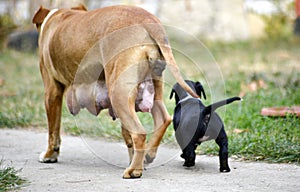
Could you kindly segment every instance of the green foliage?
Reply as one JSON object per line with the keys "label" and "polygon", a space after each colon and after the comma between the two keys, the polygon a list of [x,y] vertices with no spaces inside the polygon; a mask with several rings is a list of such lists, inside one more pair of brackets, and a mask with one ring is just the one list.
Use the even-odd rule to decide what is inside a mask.
{"label": "green foliage", "polygon": [[7,14],[2,14],[4,15],[0,15],[0,51],[2,50],[3,46],[4,43],[6,39],[8,34],[12,32],[16,27],[16,26],[11,16]]}
{"label": "green foliage", "polygon": [[18,175],[21,171],[21,169],[19,170],[17,170],[13,167],[4,165],[3,166],[4,162],[2,159],[0,162],[0,191],[16,190],[17,189],[23,184],[26,183],[26,180],[18,176]]}
{"label": "green foliage", "polygon": [[38,66],[38,61],[37,57],[29,54],[21,54],[17,52],[11,51],[7,51],[0,53],[0,77],[3,82],[0,86],[0,127],[32,126],[38,125],[45,124],[45,116],[43,115],[44,111],[43,100],[43,84],[42,84]]}
{"label": "green foliage", "polygon": [[[294,19],[291,15],[294,15],[295,9],[295,3],[296,2],[292,1],[291,2],[286,4],[281,1],[277,0],[272,1],[276,7],[277,11],[277,12],[270,15],[261,15],[261,17],[265,23],[265,31],[266,37],[274,41],[274,40],[281,39],[287,39],[291,36],[292,32]],[[285,5],[284,7],[282,6]]]}
{"label": "green foliage", "polygon": [[261,16],[263,19],[265,23],[265,33],[267,37],[273,40],[275,40],[279,38],[286,38],[290,36],[292,32],[293,27],[292,24],[293,23],[292,21],[286,14],[282,13],[276,13],[278,14],[267,15],[263,15]]}

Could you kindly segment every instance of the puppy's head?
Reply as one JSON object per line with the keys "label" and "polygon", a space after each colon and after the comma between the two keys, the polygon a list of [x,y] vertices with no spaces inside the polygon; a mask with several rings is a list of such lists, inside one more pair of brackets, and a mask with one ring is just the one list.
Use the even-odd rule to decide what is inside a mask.
{"label": "puppy's head", "polygon": [[[188,96],[188,94],[177,82],[173,87],[169,98],[172,99],[174,94],[175,94],[175,102],[177,105],[179,101],[184,98]],[[201,98],[202,94],[203,96],[203,98],[206,99],[206,95],[203,87],[201,83],[197,81],[198,82],[194,82],[189,80],[185,80],[186,83],[191,87],[193,91],[197,93],[197,95]]]}

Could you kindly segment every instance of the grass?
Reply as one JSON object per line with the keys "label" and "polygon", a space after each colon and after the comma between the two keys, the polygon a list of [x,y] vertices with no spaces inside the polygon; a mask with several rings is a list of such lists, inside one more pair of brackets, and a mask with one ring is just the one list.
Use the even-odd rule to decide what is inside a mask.
{"label": "grass", "polygon": [[[300,67],[298,61],[300,60],[298,40],[293,38],[287,39],[279,39],[275,41],[259,40],[229,43],[203,41],[204,44],[191,38],[187,41],[171,40],[176,59],[185,76],[192,79],[201,81],[206,89],[208,99],[205,104],[230,96],[239,95],[243,90],[245,94],[243,103],[234,103],[218,110],[224,121],[229,138],[229,147],[230,155],[249,160],[263,160],[271,162],[287,162],[300,163],[300,119],[294,116],[289,116],[285,118],[273,118],[260,116],[261,107],[300,105]],[[4,83],[0,84],[0,127],[34,127],[46,129],[46,119],[43,101],[43,85],[39,71],[38,58],[36,54],[25,54],[5,49],[0,55],[0,79],[4,79]],[[64,103],[62,118],[62,130],[69,134],[76,135],[82,134],[97,137],[103,137],[121,140],[120,122],[111,120],[106,111],[101,112],[100,116],[94,117],[83,109],[75,118],[69,113]],[[174,81],[171,75],[166,71],[165,100],[168,110],[172,115],[174,107],[174,101],[168,99],[171,87]],[[208,154],[217,154],[217,145],[212,141],[201,145],[198,152]],[[247,90],[247,85],[256,80],[263,80],[267,87],[251,91]],[[170,125],[164,137],[163,143],[175,143],[173,127]],[[148,132],[151,132],[152,121],[148,114],[139,114]]]}
{"label": "grass", "polygon": [[2,159],[0,162],[0,191],[4,191],[15,190],[19,188],[25,183],[26,183],[26,180],[18,176],[18,175],[21,170],[16,170],[14,167],[10,166],[4,165],[3,166],[4,162]]}
{"label": "grass", "polygon": [[43,104],[43,85],[41,79],[39,75],[38,60],[36,55],[28,54],[23,54],[16,52],[7,50],[1,53],[0,66],[0,78],[4,81],[0,87],[0,127],[9,127],[11,128],[19,126],[25,127],[26,126],[36,126],[45,125],[44,109]]}

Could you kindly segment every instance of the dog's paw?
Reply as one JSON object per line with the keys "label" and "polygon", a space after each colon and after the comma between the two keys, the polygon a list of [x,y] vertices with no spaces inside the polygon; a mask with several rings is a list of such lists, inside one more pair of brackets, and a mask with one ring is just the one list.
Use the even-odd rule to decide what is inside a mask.
{"label": "dog's paw", "polygon": [[229,167],[222,167],[219,169],[221,173],[227,173],[231,171]]}
{"label": "dog's paw", "polygon": [[142,175],[142,171],[144,170],[140,169],[132,170],[131,168],[127,168],[124,172],[123,177],[123,179],[133,179],[140,178]]}
{"label": "dog's paw", "polygon": [[222,161],[221,159],[220,167],[219,171],[222,173],[226,173],[231,171],[230,170],[228,163],[228,160],[227,159],[223,159]]}
{"label": "dog's paw", "polygon": [[195,165],[195,161],[185,161],[183,165],[183,166],[188,167],[196,166]]}
{"label": "dog's paw", "polygon": [[44,163],[55,163],[57,162],[57,158],[59,154],[58,152],[54,152],[50,157],[46,157],[46,152],[42,152],[39,157],[39,162]]}
{"label": "dog's paw", "polygon": [[186,158],[186,155],[183,153],[179,156],[184,159]]}
{"label": "dog's paw", "polygon": [[145,157],[145,161],[143,161],[147,164],[149,164],[153,162],[155,158],[155,155],[154,157],[148,154],[146,154]]}
{"label": "dog's paw", "polygon": [[151,149],[146,151],[144,162],[147,164],[149,164],[153,162],[156,157],[157,149],[156,147],[155,149]]}

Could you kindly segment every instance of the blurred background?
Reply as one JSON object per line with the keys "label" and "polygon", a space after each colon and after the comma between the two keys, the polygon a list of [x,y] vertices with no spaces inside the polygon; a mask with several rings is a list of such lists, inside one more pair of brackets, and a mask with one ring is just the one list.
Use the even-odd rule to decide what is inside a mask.
{"label": "blurred background", "polygon": [[[263,36],[286,35],[293,30],[292,22],[296,17],[295,4],[294,0],[224,0],[220,1],[214,0],[166,0],[162,1],[156,0],[72,0],[68,1],[60,0],[0,0],[1,29],[1,39],[6,38],[4,36],[15,30],[22,31],[32,29],[31,19],[40,5],[50,9],[60,7],[68,8],[79,5],[81,3],[87,6],[89,10],[117,4],[126,4],[140,6],[159,17],[163,24],[177,27],[181,29],[186,30],[193,35],[208,39],[215,40],[229,41],[242,40],[253,38],[259,38]],[[271,25],[273,29],[270,29]]]}
{"label": "blurred background", "polygon": [[[0,0],[0,128],[15,128],[38,129],[46,130],[46,119],[43,98],[43,85],[39,70],[37,50],[38,35],[31,21],[34,14],[41,4],[48,9],[64,7],[68,8],[76,6],[81,3],[87,6],[89,10],[116,4],[123,4],[140,6],[157,16],[166,27],[177,63],[187,78],[201,81],[208,94],[208,99],[205,104],[230,96],[239,95],[244,98],[244,102],[240,104],[233,104],[219,111],[224,120],[229,139],[230,156],[239,158],[254,160],[264,160],[274,162],[300,162],[300,119],[295,115],[289,114],[282,117],[271,117],[260,115],[263,107],[285,106],[289,107],[300,106],[300,0],[294,0],[157,0],[6,0]],[[101,112],[100,116],[96,119],[84,110],[75,118],[71,116],[64,104],[62,126],[63,131],[68,134],[121,139],[119,122],[106,117],[106,111]],[[198,153],[217,154],[216,144],[209,142],[200,148]],[[169,112],[173,115],[174,101],[168,100],[171,84],[165,86],[165,101]],[[174,132],[171,125],[165,134],[164,142],[176,145],[174,139]],[[152,120],[148,114],[141,114],[140,117],[151,134]]]}

